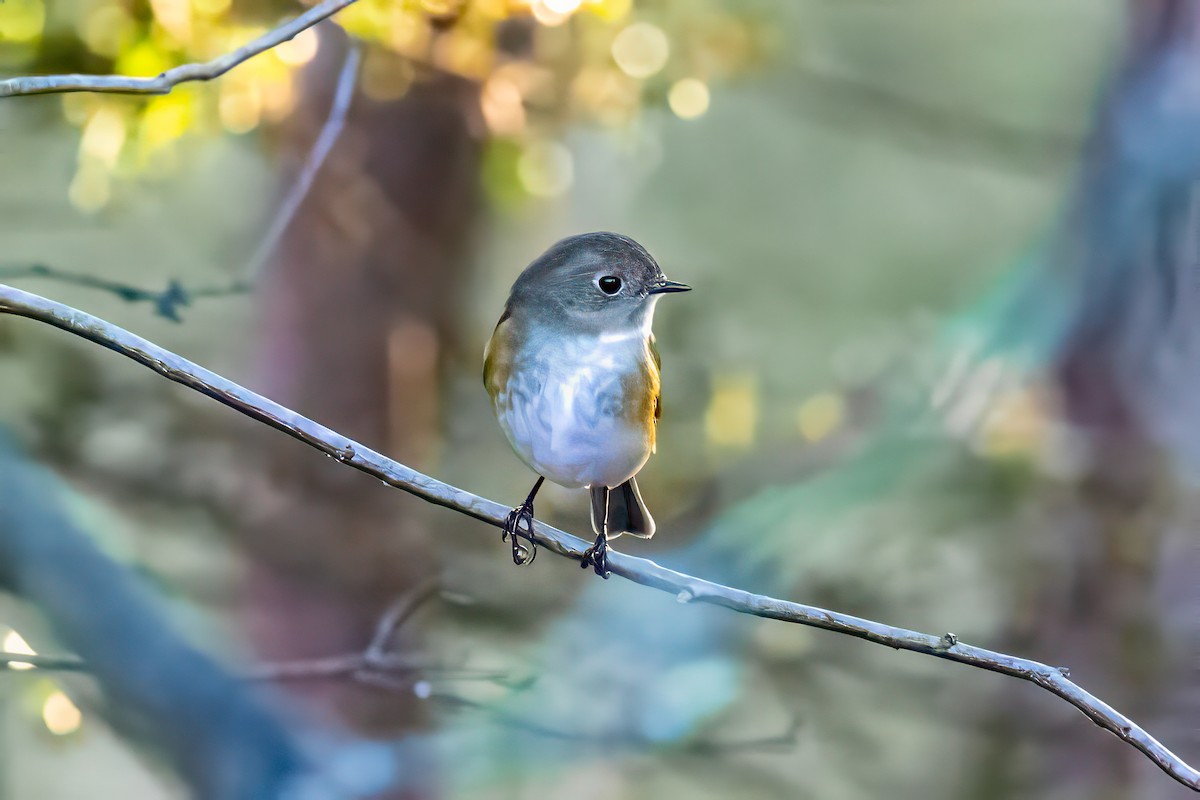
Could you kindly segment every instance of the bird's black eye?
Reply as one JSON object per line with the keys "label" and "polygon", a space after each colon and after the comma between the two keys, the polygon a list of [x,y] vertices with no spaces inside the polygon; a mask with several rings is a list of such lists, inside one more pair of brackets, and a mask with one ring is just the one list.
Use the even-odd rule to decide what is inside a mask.
{"label": "bird's black eye", "polygon": [[621,280],[617,277],[613,276],[603,276],[598,281],[598,286],[605,294],[614,295],[620,291],[622,284]]}

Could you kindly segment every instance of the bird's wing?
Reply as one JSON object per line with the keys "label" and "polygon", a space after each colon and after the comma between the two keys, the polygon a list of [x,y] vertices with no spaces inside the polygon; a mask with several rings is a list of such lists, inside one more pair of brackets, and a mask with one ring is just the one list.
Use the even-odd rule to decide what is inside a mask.
{"label": "bird's wing", "polygon": [[483,381],[485,387],[494,402],[497,395],[507,382],[511,368],[512,350],[512,325],[508,323],[512,315],[511,306],[506,306],[485,348],[484,354]]}

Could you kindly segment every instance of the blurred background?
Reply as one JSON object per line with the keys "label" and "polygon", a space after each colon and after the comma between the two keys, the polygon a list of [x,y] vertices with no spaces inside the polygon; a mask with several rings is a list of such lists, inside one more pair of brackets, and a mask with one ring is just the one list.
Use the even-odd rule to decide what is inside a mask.
{"label": "blurred background", "polygon": [[[219,79],[146,99],[84,93],[0,101],[0,280],[99,315],[429,474],[503,503],[518,504],[533,483],[496,426],[480,381],[481,353],[516,274],[559,237],[589,230],[618,230],[644,243],[670,276],[697,289],[658,306],[665,397],[658,452],[638,479],[660,533],[616,548],[712,579],[1069,667],[1075,680],[1137,721],[1186,759],[1200,756],[1200,543],[1197,539],[1200,198],[1200,9],[1186,0],[966,3],[949,0],[364,0]],[[82,657],[87,671],[9,667],[0,678],[0,798],[134,797],[635,798],[1184,798],[1188,791],[1065,704],[1026,683],[817,631],[681,604],[668,594],[595,577],[553,554],[517,569],[495,529],[405,496],[105,350],[35,323],[5,316],[0,325],[0,650]],[[148,75],[232,50],[301,8],[274,0],[8,0],[0,5],[0,71],[7,75],[72,72]],[[397,597],[408,609],[385,645],[402,666],[314,678],[313,659],[362,652]],[[588,536],[585,495],[547,485],[538,518]]]}

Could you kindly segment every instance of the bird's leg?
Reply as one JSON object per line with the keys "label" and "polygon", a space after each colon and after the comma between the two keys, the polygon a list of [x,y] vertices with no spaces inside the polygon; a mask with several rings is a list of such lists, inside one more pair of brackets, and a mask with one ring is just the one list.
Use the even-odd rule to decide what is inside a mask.
{"label": "bird's leg", "polygon": [[[507,540],[511,535],[512,557],[515,565],[524,565],[532,562],[536,556],[536,544],[533,537],[534,499],[544,481],[544,475],[539,477],[524,502],[520,505],[512,509],[506,519],[502,534],[502,541]],[[519,541],[522,537],[529,542],[528,548]],[[524,523],[525,533],[521,532],[521,524]]]}
{"label": "bird's leg", "polygon": [[585,551],[581,559],[581,568],[592,566],[596,574],[607,580],[610,576],[607,561],[608,544],[607,546],[608,516],[609,490],[605,489],[605,511],[601,530],[592,546]]}
{"label": "bird's leg", "polygon": [[597,537],[593,545],[584,552],[581,561],[581,567],[586,568],[591,565],[596,573],[605,579],[609,578],[611,574],[608,569],[607,552],[608,554],[607,534],[602,532]]}

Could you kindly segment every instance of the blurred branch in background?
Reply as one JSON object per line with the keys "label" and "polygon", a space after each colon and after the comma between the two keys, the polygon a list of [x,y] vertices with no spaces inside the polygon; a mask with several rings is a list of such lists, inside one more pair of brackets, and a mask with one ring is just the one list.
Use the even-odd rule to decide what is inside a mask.
{"label": "blurred branch in background", "polygon": [[195,81],[206,81],[219,77],[240,64],[287,41],[356,2],[358,0],[327,0],[297,17],[231,52],[205,63],[186,64],[170,69],[155,77],[65,75],[16,77],[0,80],[0,97],[54,93],[81,92],[95,92],[129,94],[167,94],[178,84]]}
{"label": "blurred branch in background", "polygon": [[198,300],[243,295],[250,291],[308,193],[315,178],[341,133],[353,97],[362,60],[362,52],[360,46],[351,46],[339,75],[332,105],[327,119],[312,147],[297,178],[288,190],[266,233],[250,260],[243,277],[208,286],[186,287],[175,279],[170,279],[164,289],[156,291],[126,283],[73,272],[42,264],[23,266],[0,267],[0,280],[6,281],[27,278],[42,279],[104,291],[130,303],[149,303],[157,315],[175,322],[182,322],[181,310]]}
{"label": "blurred branch in background", "polygon": [[259,276],[310,190],[315,178],[344,128],[348,112],[355,93],[358,76],[362,61],[362,48],[360,44],[351,43],[337,81],[329,114],[304,163],[297,178],[288,191],[263,239],[250,261],[246,271],[246,284],[253,284]]}
{"label": "blurred branch in background", "polygon": [[71,285],[94,289],[111,294],[130,303],[150,303],[157,315],[175,322],[182,321],[181,310],[199,299],[220,298],[246,294],[249,290],[249,284],[241,280],[208,286],[186,287],[174,279],[169,280],[167,286],[161,290],[151,290],[124,282],[98,278],[88,274],[76,273],[40,263],[22,267],[0,267],[0,280],[19,280],[23,278],[41,279]]}
{"label": "blurred branch in background", "polygon": [[[387,687],[395,688],[402,685],[412,691],[416,676],[465,680],[482,680],[508,685],[512,682],[504,672],[431,664],[408,655],[391,652],[391,646],[399,630],[418,609],[438,593],[438,585],[430,581],[414,592],[398,599],[381,618],[374,635],[363,651],[317,658],[258,664],[237,673],[234,677],[250,681],[282,681],[345,678],[378,687],[384,685],[383,679],[388,679]],[[43,671],[96,672],[90,663],[79,657],[7,652],[0,652],[0,665],[15,669],[30,668]],[[398,676],[408,679],[402,684]]]}
{"label": "blurred branch in background", "polygon": [[[382,691],[408,692],[454,709],[466,709],[483,713],[502,726],[546,738],[605,746],[609,749],[642,750],[662,744],[649,738],[632,736],[598,735],[553,727],[506,712],[489,703],[480,702],[459,694],[433,689],[428,679],[486,681],[519,690],[531,680],[513,681],[503,672],[455,669],[424,664],[367,648],[364,652],[318,659],[257,665],[239,677],[253,681],[279,681],[336,678],[347,678]],[[802,721],[797,714],[786,729],[777,734],[741,739],[696,739],[688,742],[680,749],[685,752],[710,755],[792,748],[797,744]],[[0,652],[0,666],[7,666],[14,671],[29,668],[33,670],[65,672],[90,672],[90,666],[80,658]],[[417,672],[423,677],[419,681],[412,678]],[[381,627],[381,632],[395,630]]]}
{"label": "blurred branch in background", "polygon": [[[1200,792],[1200,772],[1190,767],[1130,719],[1067,679],[1067,670],[964,644],[949,632],[940,637],[739,590],[670,570],[654,562],[614,552],[610,559],[611,572],[634,582],[674,594],[680,603],[701,602],[760,617],[796,623],[853,636],[882,645],[937,657],[1026,680],[1060,697],[1083,712],[1089,719],[1141,752],[1175,780]],[[509,508],[426,476],[122,329],[83,312],[19,290],[0,286],[0,312],[34,319],[82,337],[128,357],[167,378],[202,393],[246,415],[319,450],[338,461],[418,497],[502,528]],[[533,530],[537,543],[563,556],[580,560],[589,543],[539,522]]]}
{"label": "blurred branch in background", "polygon": [[[51,475],[22,456],[6,435],[0,438],[0,585],[35,605],[52,625],[63,642],[80,655],[105,691],[107,716],[114,726],[144,743],[164,750],[199,796],[235,800],[278,796],[308,769],[290,735],[243,684],[182,639],[157,610],[160,605],[128,571],[105,556],[68,517],[55,498],[59,486]],[[42,663],[66,668],[60,659]]]}

